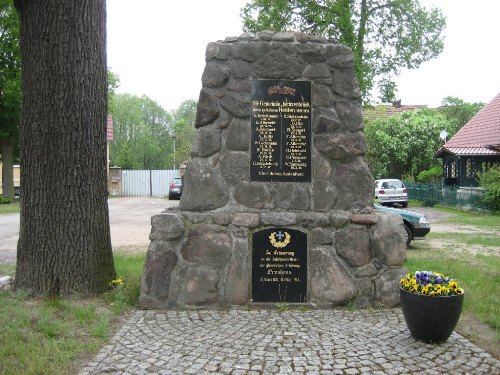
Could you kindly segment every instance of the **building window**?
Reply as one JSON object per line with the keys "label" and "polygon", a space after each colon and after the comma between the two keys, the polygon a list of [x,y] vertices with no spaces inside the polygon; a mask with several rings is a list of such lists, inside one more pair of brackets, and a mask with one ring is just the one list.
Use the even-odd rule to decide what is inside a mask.
{"label": "building window", "polygon": [[446,178],[455,178],[457,177],[456,168],[456,161],[454,160],[450,160],[445,166],[445,174]]}
{"label": "building window", "polygon": [[465,166],[465,174],[466,178],[470,178],[468,179],[474,178],[475,166],[474,160],[472,158],[468,158],[466,161]]}

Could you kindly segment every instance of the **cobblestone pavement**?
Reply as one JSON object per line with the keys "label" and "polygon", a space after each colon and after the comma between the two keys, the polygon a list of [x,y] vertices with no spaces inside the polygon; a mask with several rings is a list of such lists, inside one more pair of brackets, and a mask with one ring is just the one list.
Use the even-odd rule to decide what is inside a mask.
{"label": "cobblestone pavement", "polygon": [[111,344],[103,348],[92,362],[82,370],[81,375],[92,374],[205,374],[209,373],[232,374],[468,374],[500,374],[500,362],[455,332],[446,343],[439,345],[423,344],[410,337],[399,309],[350,311],[346,310],[291,310],[280,313],[277,309],[261,310],[197,311],[136,311],[114,337]]}

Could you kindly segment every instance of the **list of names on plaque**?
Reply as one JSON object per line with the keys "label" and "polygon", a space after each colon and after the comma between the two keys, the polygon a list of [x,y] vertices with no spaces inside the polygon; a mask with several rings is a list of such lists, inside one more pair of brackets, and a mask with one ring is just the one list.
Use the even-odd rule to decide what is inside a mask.
{"label": "list of names on plaque", "polygon": [[285,228],[271,228],[254,233],[253,237],[252,274],[252,298],[254,302],[306,302],[307,292],[307,235],[297,230]]}
{"label": "list of names on plaque", "polygon": [[251,156],[251,181],[306,182],[311,181],[311,153],[310,149],[311,115],[311,83],[307,81],[258,80],[252,80],[252,113],[251,117],[252,133]]}

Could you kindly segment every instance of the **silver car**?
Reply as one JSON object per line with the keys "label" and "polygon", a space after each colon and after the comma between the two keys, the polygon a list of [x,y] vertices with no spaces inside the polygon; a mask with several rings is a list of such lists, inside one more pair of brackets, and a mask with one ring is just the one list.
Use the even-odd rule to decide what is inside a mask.
{"label": "silver car", "polygon": [[390,206],[395,204],[399,204],[403,207],[407,207],[408,203],[408,191],[403,182],[397,179],[381,179],[376,181],[375,192],[375,196],[378,200],[378,202],[382,205]]}

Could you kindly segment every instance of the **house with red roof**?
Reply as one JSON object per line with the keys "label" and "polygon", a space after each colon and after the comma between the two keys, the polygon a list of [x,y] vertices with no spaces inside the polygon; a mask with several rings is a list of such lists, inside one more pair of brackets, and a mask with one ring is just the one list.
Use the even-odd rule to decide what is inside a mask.
{"label": "house with red roof", "polygon": [[490,165],[496,164],[500,164],[500,93],[493,100],[484,107],[467,123],[447,142],[442,147],[434,156],[443,160],[443,176],[445,185],[468,186],[478,186],[478,182],[477,173],[484,170]]}

